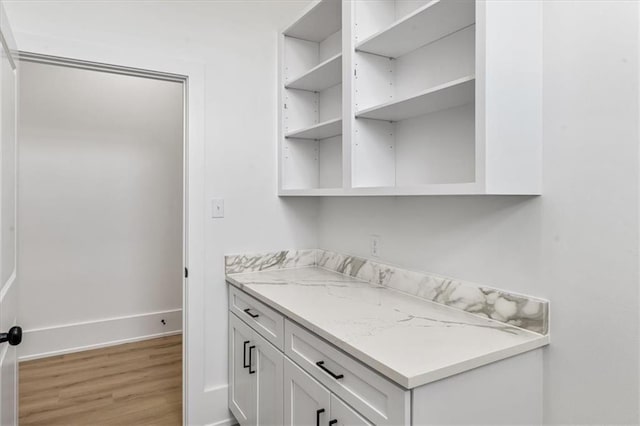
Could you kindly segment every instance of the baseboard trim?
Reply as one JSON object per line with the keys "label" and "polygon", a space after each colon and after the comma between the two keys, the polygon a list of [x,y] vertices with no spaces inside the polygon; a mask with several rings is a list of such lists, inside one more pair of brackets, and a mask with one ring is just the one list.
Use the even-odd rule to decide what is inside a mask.
{"label": "baseboard trim", "polygon": [[[18,348],[18,361],[25,361],[110,346],[155,338],[182,333],[182,309],[170,310],[84,322],[29,330],[25,330],[22,344]],[[164,319],[166,324],[161,324]]]}

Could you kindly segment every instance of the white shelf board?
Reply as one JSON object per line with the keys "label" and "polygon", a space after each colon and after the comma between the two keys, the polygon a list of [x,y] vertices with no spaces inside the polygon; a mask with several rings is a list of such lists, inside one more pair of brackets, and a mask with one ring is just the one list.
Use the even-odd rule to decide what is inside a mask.
{"label": "white shelf board", "polygon": [[337,118],[331,120],[325,121],[309,127],[289,132],[284,136],[287,138],[308,139],[317,140],[324,139],[340,135],[342,134],[342,118]]}
{"label": "white shelf board", "polygon": [[475,1],[445,0],[434,0],[384,29],[360,42],[356,46],[356,50],[384,56],[392,58],[396,58],[457,31],[467,27],[475,23]]}
{"label": "white shelf board", "polygon": [[303,14],[299,19],[283,31],[284,35],[309,41],[320,42],[327,38],[330,35],[340,30],[342,22],[341,4],[341,0],[322,0],[315,3],[308,9]]}
{"label": "white shelf board", "polygon": [[316,66],[302,75],[293,79],[284,86],[288,89],[297,89],[318,92],[330,87],[334,86],[342,82],[342,54],[340,53],[330,58]]}
{"label": "white shelf board", "polygon": [[470,103],[474,101],[475,97],[475,76],[467,76],[426,90],[412,96],[388,102],[356,112],[356,117],[382,120],[389,121],[399,121]]}

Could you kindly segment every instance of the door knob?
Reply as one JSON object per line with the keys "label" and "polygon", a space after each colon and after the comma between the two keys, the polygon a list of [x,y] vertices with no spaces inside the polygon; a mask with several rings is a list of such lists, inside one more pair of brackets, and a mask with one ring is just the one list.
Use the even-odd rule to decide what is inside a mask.
{"label": "door knob", "polygon": [[0,343],[7,342],[11,345],[15,346],[20,344],[22,340],[22,330],[20,326],[11,327],[8,333],[0,333]]}

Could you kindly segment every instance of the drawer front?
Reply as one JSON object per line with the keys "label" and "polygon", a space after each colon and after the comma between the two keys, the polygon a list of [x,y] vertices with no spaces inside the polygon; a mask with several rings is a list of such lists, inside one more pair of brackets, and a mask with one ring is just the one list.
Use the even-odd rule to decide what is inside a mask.
{"label": "drawer front", "polygon": [[305,329],[286,319],[285,324],[285,353],[306,371],[376,425],[410,425],[410,392],[393,383],[376,372],[365,366]]}
{"label": "drawer front", "polygon": [[254,298],[233,286],[229,284],[229,309],[271,343],[282,351],[284,344],[284,317],[280,314]]}

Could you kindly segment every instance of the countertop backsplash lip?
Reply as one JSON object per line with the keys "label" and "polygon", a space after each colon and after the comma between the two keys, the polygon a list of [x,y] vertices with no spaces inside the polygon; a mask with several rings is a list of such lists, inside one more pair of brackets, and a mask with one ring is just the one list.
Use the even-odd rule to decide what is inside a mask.
{"label": "countertop backsplash lip", "polygon": [[[545,303],[549,303],[549,300],[542,297],[532,296],[524,293],[513,291],[509,291],[490,285],[482,285],[469,280],[453,278],[453,277],[428,271],[420,271],[416,269],[404,267],[401,265],[395,264],[391,262],[381,261],[371,258],[363,258],[363,257],[346,253],[340,253],[324,249],[314,249],[318,252],[326,252],[355,258],[359,258],[370,262],[414,273],[427,275],[443,279],[455,280],[456,281],[461,282],[491,290],[504,292],[513,295]],[[323,266],[317,264],[313,266],[321,267]],[[324,269],[334,270],[329,268]]]}
{"label": "countertop backsplash lip", "polygon": [[258,253],[238,254],[225,256],[225,274],[236,274],[273,270],[309,267],[317,267],[333,271],[370,283],[383,286],[433,302],[540,334],[545,336],[549,335],[550,302],[545,299],[428,272],[411,270],[379,261],[322,249],[297,249]]}
{"label": "countertop backsplash lip", "polygon": [[305,267],[312,267],[317,265],[316,257],[317,249],[297,249],[293,250],[286,250],[244,253],[225,255],[225,274],[249,273],[254,272],[272,270],[287,269]]}

